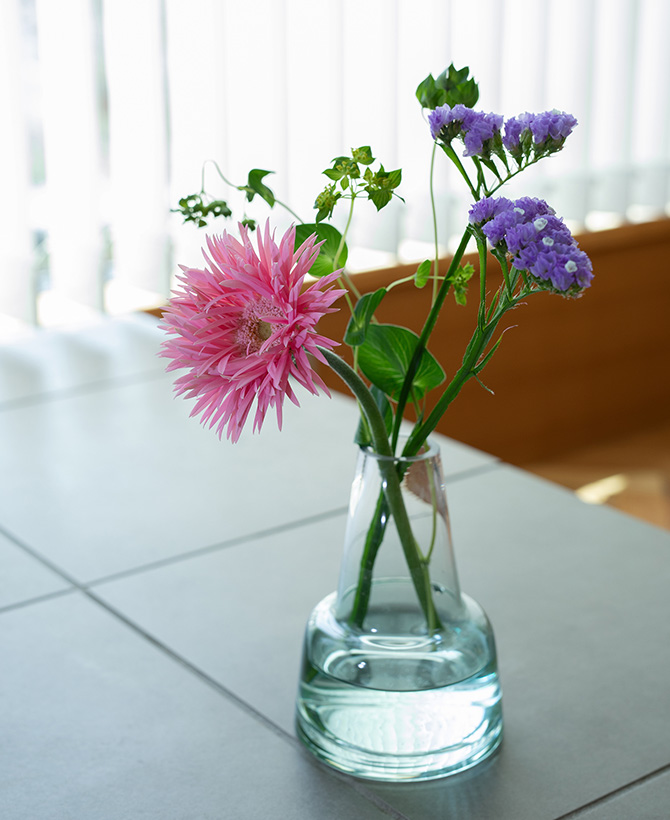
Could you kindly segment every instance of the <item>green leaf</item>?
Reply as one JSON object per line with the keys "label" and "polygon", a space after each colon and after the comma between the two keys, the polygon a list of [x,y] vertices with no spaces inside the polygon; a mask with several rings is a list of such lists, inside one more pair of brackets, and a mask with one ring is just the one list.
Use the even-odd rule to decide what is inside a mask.
{"label": "green leaf", "polygon": [[397,169],[387,173],[386,180],[386,184],[388,188],[395,189],[401,183],[402,177],[402,169]]}
{"label": "green leaf", "polygon": [[[473,374],[476,376],[483,370],[490,361],[500,345],[504,334],[503,332],[493,346],[484,357],[481,358],[473,369]],[[494,392],[488,388],[486,388],[490,392]]]}
{"label": "green leaf", "polygon": [[422,107],[428,109],[433,109],[438,107],[442,104],[442,100],[444,95],[442,91],[436,87],[435,79],[430,73],[419,85],[416,90],[416,95]]}
{"label": "green leaf", "polygon": [[260,169],[254,169],[249,172],[246,193],[247,200],[251,202],[256,194],[260,195],[272,208],[275,203],[275,198],[273,192],[262,181],[264,177],[274,172]]}
{"label": "green leaf", "polygon": [[[388,400],[383,392],[373,385],[370,390],[384,420],[386,428],[387,435],[391,434],[393,423],[393,411]],[[372,437],[365,417],[361,415],[354,439],[355,443],[360,446],[369,446],[372,442]]]}
{"label": "green leaf", "polygon": [[384,190],[370,187],[365,189],[368,191],[368,198],[373,202],[378,212],[390,202],[392,195],[391,191]]}
{"label": "green leaf", "polygon": [[414,278],[415,284],[417,288],[422,288],[427,284],[431,271],[431,260],[424,260],[418,267],[415,273]]}
{"label": "green leaf", "polygon": [[[318,241],[324,241],[319,254],[310,271],[311,275],[318,278],[325,276],[336,270],[334,265],[335,259],[342,237],[341,233],[331,225],[320,223],[304,223],[296,226],[295,245],[296,250],[309,236],[316,233]],[[345,243],[337,261],[337,269],[344,267],[349,252]]]}
{"label": "green leaf", "polygon": [[[392,325],[369,325],[365,341],[359,348],[358,363],[365,376],[388,396],[393,399],[399,396],[410,363],[419,338],[416,334],[405,328]],[[412,383],[414,399],[420,400],[427,392],[440,384],[445,379],[445,374],[438,362],[428,351],[424,351],[422,358]]]}
{"label": "green leaf", "polygon": [[423,108],[434,109],[446,103],[452,107],[459,103],[471,108],[475,105],[479,97],[478,85],[473,78],[468,78],[469,68],[456,69],[452,63],[436,80],[430,75],[417,87],[416,95]]}
{"label": "green leaf", "polygon": [[352,347],[360,345],[364,343],[369,324],[376,309],[387,292],[385,288],[380,288],[372,293],[363,294],[357,302],[352,315],[347,326],[344,337],[344,342]]}
{"label": "green leaf", "polygon": [[357,149],[352,149],[352,157],[354,162],[365,165],[369,165],[374,162],[374,158],[372,155],[370,146],[363,146]]}

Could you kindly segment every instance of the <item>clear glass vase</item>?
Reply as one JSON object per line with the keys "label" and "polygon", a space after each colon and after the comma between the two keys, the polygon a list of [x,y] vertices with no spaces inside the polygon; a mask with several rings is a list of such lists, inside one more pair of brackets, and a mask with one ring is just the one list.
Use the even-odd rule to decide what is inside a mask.
{"label": "clear glass vase", "polygon": [[307,623],[297,704],[297,730],[300,738],[318,758],[338,769],[363,778],[392,781],[433,779],[461,771],[483,761],[500,744],[502,726],[501,698],[493,633],[485,613],[477,603],[460,591],[452,547],[445,490],[438,448],[429,442],[422,454],[411,458],[384,457],[361,448],[352,489],[339,588],[316,606]]}

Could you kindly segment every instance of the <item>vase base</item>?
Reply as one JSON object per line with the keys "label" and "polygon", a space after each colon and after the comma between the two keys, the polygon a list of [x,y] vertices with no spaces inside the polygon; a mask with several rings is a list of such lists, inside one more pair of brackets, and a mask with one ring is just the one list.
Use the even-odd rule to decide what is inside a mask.
{"label": "vase base", "polygon": [[335,768],[361,778],[385,781],[416,781],[440,778],[460,772],[481,762],[492,754],[502,739],[500,692],[497,675],[489,672],[454,685],[435,690],[392,692],[367,689],[332,679],[318,672],[309,683],[302,682],[298,699],[296,724],[299,737],[315,756]]}
{"label": "vase base", "polygon": [[[405,612],[375,613],[375,623],[390,629],[350,630],[334,614],[335,595],[330,595],[314,608],[307,626],[296,714],[297,734],[314,755],[335,768],[361,778],[391,781],[429,780],[461,772],[485,760],[499,745],[502,733],[502,694],[498,676],[493,636],[487,618],[475,600],[463,595],[458,619],[451,622],[449,629],[431,635],[414,629],[416,620]],[[405,627],[391,633],[390,626]]]}

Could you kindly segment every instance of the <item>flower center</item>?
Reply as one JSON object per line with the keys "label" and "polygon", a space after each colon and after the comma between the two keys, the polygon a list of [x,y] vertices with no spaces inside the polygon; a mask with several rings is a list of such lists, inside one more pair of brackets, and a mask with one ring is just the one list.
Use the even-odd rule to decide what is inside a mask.
{"label": "flower center", "polygon": [[262,299],[247,305],[242,314],[236,333],[236,340],[238,344],[247,355],[258,352],[264,342],[270,338],[273,332],[273,325],[265,319],[269,315],[280,315],[278,309],[267,300]]}
{"label": "flower center", "polygon": [[258,321],[256,331],[258,336],[261,340],[266,341],[272,334],[272,327],[270,323],[263,321]]}

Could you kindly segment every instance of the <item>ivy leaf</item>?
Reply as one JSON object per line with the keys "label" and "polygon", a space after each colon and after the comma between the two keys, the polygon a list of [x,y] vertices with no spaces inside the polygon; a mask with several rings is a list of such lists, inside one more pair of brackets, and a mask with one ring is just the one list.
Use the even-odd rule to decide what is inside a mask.
{"label": "ivy leaf", "polygon": [[381,302],[387,291],[383,287],[372,293],[363,294],[357,302],[352,315],[347,326],[344,337],[344,342],[352,347],[360,345],[364,343],[369,324],[376,309]]}
{"label": "ivy leaf", "polygon": [[[341,233],[330,224],[318,223],[304,223],[296,226],[295,245],[295,250],[310,236],[316,232],[318,241],[324,241],[318,256],[309,272],[313,276],[319,278],[327,275],[336,270],[334,265],[335,259],[342,237]],[[348,254],[348,247],[344,244],[337,260],[337,269],[344,267]]]}
{"label": "ivy leaf", "polygon": [[414,275],[414,281],[417,288],[421,289],[426,285],[430,277],[431,269],[431,260],[424,260],[418,267]]}
{"label": "ivy leaf", "polygon": [[231,216],[232,212],[224,200],[215,200],[207,202],[204,201],[202,194],[198,193],[189,195],[180,199],[178,203],[179,207],[172,211],[180,213],[183,217],[184,223],[191,222],[195,223],[199,227],[207,227],[207,218],[222,216],[226,218]]}
{"label": "ivy leaf", "polygon": [[[393,422],[393,411],[388,400],[383,392],[373,385],[370,391],[380,411],[385,423],[387,435],[391,434]],[[372,437],[365,417],[361,415],[354,439],[355,443],[360,446],[367,446],[372,444]]]}
{"label": "ivy leaf", "polygon": [[[365,341],[359,348],[358,363],[365,376],[376,386],[392,399],[399,396],[410,363],[419,338],[415,333],[403,327],[391,325],[369,325]],[[412,383],[413,396],[419,400],[430,390],[439,385],[445,379],[445,374],[438,362],[428,351],[424,351],[418,368]]]}
{"label": "ivy leaf", "polygon": [[254,169],[249,172],[246,190],[247,201],[251,202],[256,194],[260,195],[272,208],[275,203],[275,198],[273,192],[262,181],[265,176],[275,172],[259,169]]}

